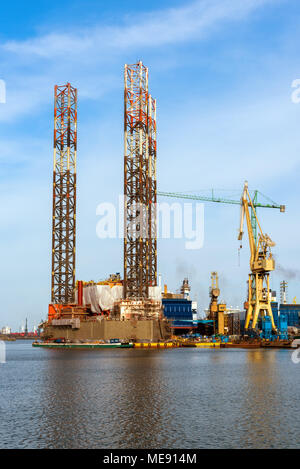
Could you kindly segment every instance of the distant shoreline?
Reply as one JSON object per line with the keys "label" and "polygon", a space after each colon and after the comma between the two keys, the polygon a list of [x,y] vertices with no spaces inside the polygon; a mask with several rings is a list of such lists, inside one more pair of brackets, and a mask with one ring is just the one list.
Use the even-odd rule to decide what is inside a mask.
{"label": "distant shoreline", "polygon": [[37,339],[37,338],[35,335],[34,337],[30,336],[17,336],[17,337],[9,335],[0,335],[0,341],[8,341],[25,340],[29,340],[33,341]]}

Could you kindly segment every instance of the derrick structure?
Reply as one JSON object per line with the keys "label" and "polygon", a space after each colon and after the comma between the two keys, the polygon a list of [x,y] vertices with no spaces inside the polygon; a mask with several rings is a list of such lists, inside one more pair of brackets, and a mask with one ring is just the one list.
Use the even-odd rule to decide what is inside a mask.
{"label": "derrick structure", "polygon": [[141,62],[131,65],[125,65],[124,79],[125,83],[124,94],[124,298],[141,299],[149,298],[149,287],[157,285],[157,246],[156,223],[156,199],[157,195],[156,176],[156,102],[148,92],[148,69]]}
{"label": "derrick structure", "polygon": [[148,207],[149,215],[148,231],[149,233],[148,253],[149,257],[148,265],[149,263],[149,275],[148,282],[149,286],[157,286],[157,222],[156,218],[157,214],[156,210],[157,204],[157,184],[156,169],[157,147],[156,124],[156,100],[152,99],[151,94],[149,97],[149,116],[148,121],[149,137],[148,135],[149,143],[149,209]]}
{"label": "derrick structure", "polygon": [[75,251],[76,207],[76,162],[77,140],[77,89],[68,84],[61,86],[55,86],[54,119],[54,156],[53,179],[53,211],[52,234],[52,271],[51,302],[54,304],[69,304],[74,302],[75,276]]}

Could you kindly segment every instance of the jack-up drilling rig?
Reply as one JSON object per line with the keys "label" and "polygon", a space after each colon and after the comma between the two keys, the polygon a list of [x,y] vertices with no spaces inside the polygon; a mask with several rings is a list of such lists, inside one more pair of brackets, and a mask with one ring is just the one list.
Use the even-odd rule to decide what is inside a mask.
{"label": "jack-up drilling rig", "polygon": [[[270,249],[276,245],[268,235],[263,233],[257,217],[255,209],[248,190],[247,180],[244,185],[243,193],[241,199],[241,213],[240,226],[238,240],[242,241],[243,233],[244,216],[246,218],[250,250],[250,271],[248,285],[248,300],[245,324],[245,329],[255,329],[256,327],[259,315],[270,317],[273,331],[277,331],[274,320],[270,300],[270,296],[269,273],[275,269],[275,262]],[[259,232],[257,242],[255,239],[251,219],[250,208],[255,217]],[[283,205],[280,211],[284,212],[285,209]]]}

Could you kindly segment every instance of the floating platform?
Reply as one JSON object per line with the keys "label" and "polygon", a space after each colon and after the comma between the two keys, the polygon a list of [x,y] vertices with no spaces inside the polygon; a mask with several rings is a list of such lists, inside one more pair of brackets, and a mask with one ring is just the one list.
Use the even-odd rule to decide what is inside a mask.
{"label": "floating platform", "polygon": [[218,348],[222,347],[223,344],[219,342],[188,342],[174,341],[174,342],[142,343],[134,343],[134,348],[188,348]]}
{"label": "floating platform", "polygon": [[44,342],[33,342],[32,346],[35,347],[57,349],[98,349],[123,348],[121,349],[128,348],[133,348],[133,343],[66,343]]}
{"label": "floating platform", "polygon": [[221,348],[241,348],[250,349],[261,348],[261,342],[241,342],[239,343],[221,343]]}
{"label": "floating platform", "polygon": [[98,342],[93,342],[72,343],[66,342],[33,342],[32,345],[34,347],[58,349],[97,349],[116,348],[159,349],[182,348],[218,349],[223,348],[255,349],[262,348],[275,348],[294,349],[298,346],[293,346],[290,341],[281,341],[269,342],[265,341],[233,343],[229,342],[228,343],[220,342],[195,342],[189,341],[183,342],[179,341],[167,342],[124,342],[126,343],[118,342]]}
{"label": "floating platform", "polygon": [[179,346],[185,348],[220,348],[221,344],[220,342],[201,342],[185,341],[187,342],[183,342],[179,343]]}
{"label": "floating platform", "polygon": [[222,344],[219,342],[210,342],[206,343],[197,343],[196,342],[195,347],[200,348],[220,348]]}
{"label": "floating platform", "polygon": [[288,349],[294,349],[298,347],[296,345],[296,347],[292,345],[292,343],[293,341],[286,340],[284,341],[262,341],[261,343],[261,347],[266,348],[278,348],[283,349],[281,348]]}
{"label": "floating platform", "polygon": [[136,342],[138,343],[134,343],[134,348],[161,348],[167,349],[165,348],[176,348],[180,346],[178,343],[174,342],[156,342],[142,343]]}
{"label": "floating platform", "polygon": [[293,341],[286,340],[282,340],[284,341],[263,341],[251,342],[229,343],[221,344],[221,348],[241,348],[248,349],[267,348],[288,349],[294,349],[298,347],[292,344]]}

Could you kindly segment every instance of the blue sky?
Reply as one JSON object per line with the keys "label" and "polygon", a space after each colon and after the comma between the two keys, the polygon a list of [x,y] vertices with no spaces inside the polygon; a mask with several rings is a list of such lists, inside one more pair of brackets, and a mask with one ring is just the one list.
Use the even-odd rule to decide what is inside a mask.
{"label": "blue sky", "polygon": [[[0,326],[8,324],[17,329],[27,315],[31,325],[46,316],[50,293],[51,204],[53,115],[53,85],[69,81],[78,88],[79,98],[78,120],[78,194],[77,279],[98,280],[113,272],[122,271],[122,244],[120,240],[99,240],[96,235],[96,206],[102,202],[116,202],[123,187],[123,63],[134,63],[141,59],[149,68],[149,87],[158,104],[158,186],[163,191],[196,191],[213,187],[239,198],[245,178],[251,189],[258,189],[276,201],[287,205],[287,213],[283,215],[274,210],[259,211],[263,228],[277,244],[274,251],[280,269],[272,275],[272,288],[278,291],[280,279],[289,280],[289,299],[300,296],[298,263],[300,258],[298,202],[299,198],[300,106],[291,101],[291,82],[300,77],[300,3],[296,0],[223,0],[127,2],[117,1],[66,1],[62,4],[55,1],[7,2],[1,6],[0,29],[0,78],[6,81],[8,102],[0,105],[0,215],[1,289]],[[159,270],[170,289],[176,290],[184,276],[189,275],[193,296],[197,296],[200,311],[207,306],[211,270],[219,270],[221,297],[230,305],[241,306],[245,298],[249,251],[246,237],[239,265],[237,233],[240,207],[205,204],[205,239],[203,248],[198,251],[185,251],[184,240],[159,240]]]}

